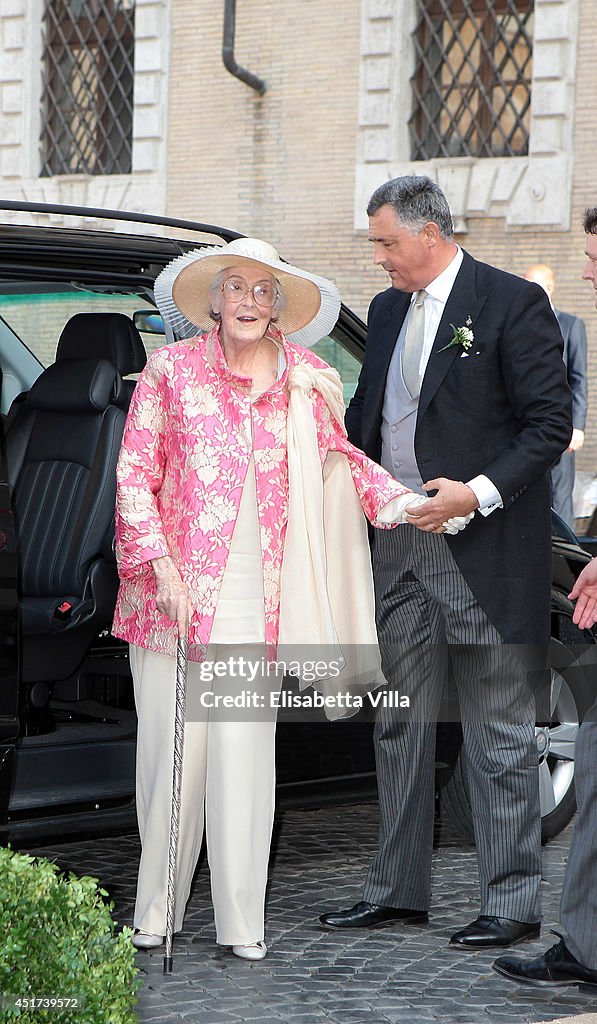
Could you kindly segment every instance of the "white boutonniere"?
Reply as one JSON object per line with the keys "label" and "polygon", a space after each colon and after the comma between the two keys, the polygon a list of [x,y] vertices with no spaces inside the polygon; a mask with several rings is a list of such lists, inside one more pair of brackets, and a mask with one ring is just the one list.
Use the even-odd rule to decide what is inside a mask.
{"label": "white boutonniere", "polygon": [[451,325],[453,332],[453,336],[448,344],[438,351],[440,352],[455,346],[461,346],[466,353],[472,346],[474,339],[474,333],[468,326],[455,327],[452,323]]}

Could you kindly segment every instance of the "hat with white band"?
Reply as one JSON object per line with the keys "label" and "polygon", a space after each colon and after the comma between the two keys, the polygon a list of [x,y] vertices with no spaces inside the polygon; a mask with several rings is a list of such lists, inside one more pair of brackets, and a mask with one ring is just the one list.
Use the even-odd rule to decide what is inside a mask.
{"label": "hat with white band", "polygon": [[275,248],[266,242],[251,238],[238,238],[222,247],[207,246],[187,252],[171,261],[158,276],[155,282],[154,292],[158,308],[177,336],[184,338],[195,336],[198,330],[209,330],[214,322],[211,312],[211,288],[215,277],[221,270],[249,267],[261,269],[274,277],[283,294],[284,303],[276,317],[276,326],[293,342],[309,347],[328,334],[338,319],[341,301],[335,285],[325,278],[309,273],[281,260]]}

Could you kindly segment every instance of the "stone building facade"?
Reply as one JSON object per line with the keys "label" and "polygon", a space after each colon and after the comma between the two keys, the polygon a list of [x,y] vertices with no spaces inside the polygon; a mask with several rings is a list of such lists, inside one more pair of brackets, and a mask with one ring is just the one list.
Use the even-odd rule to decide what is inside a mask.
{"label": "stone building facade", "polygon": [[[43,71],[42,20],[49,0],[1,0],[0,15],[0,193],[5,196],[153,212],[217,223],[271,240],[287,258],[334,278],[346,302],[364,316],[371,297],[387,283],[383,272],[372,266],[364,210],[370,191],[386,178],[402,173],[429,173],[445,188],[454,211],[459,242],[475,256],[519,274],[536,261],[551,263],[557,278],[556,305],[586,319],[590,346],[590,413],[586,444],[576,461],[580,469],[597,472],[597,314],[590,286],[580,280],[585,242],[580,220],[585,206],[597,204],[597,137],[594,127],[597,63],[593,42],[594,0],[517,0],[533,8],[531,97],[527,152],[512,156],[445,156],[412,160],[408,128],[415,57],[412,35],[425,0],[350,0],[339,7],[335,0],[237,0],[234,55],[238,63],[266,82],[263,96],[228,72],[221,61],[225,0],[121,0],[134,7],[134,100],[130,173],[40,175],[39,137],[43,127],[40,100]],[[448,0],[428,0],[429,10],[448,4]],[[472,0],[478,10],[488,0]],[[507,0],[491,0],[497,9]],[[453,0],[455,13],[463,0]]]}

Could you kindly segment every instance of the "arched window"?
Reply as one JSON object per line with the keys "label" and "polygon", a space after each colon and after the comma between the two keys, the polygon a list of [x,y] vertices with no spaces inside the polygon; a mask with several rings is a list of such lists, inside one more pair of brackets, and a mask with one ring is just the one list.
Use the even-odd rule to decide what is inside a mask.
{"label": "arched window", "polygon": [[132,150],[134,61],[134,0],[45,0],[43,23],[43,71],[41,155],[43,176],[66,174],[126,174],[131,172]]}
{"label": "arched window", "polygon": [[530,125],[533,15],[534,0],[415,0],[417,22],[413,37],[415,49],[415,71],[411,80],[412,96],[412,114],[409,121],[412,160],[426,160],[438,157],[494,157],[527,155]]}

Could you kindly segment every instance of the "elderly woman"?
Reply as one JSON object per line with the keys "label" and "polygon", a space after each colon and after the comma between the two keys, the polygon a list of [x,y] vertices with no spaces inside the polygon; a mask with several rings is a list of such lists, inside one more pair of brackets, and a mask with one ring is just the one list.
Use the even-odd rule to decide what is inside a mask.
{"label": "elderly woman", "polygon": [[[196,335],[152,354],[134,392],[119,462],[116,522],[117,553],[121,583],[112,632],[128,642],[138,715],[137,806],[142,847],[132,943],[145,949],[160,945],[165,934],[168,830],[170,812],[177,633],[188,633],[188,696],[206,689],[205,663],[230,666],[229,678],[216,677],[212,690],[241,691],[244,679],[231,668],[249,662],[263,667],[253,686],[267,692],[267,657],[275,655],[286,608],[285,638],[299,640],[300,609],[309,606],[315,626],[334,616],[317,552],[327,541],[319,509],[324,463],[334,453],[346,474],[335,477],[350,488],[344,515],[348,521],[354,508],[366,535],[363,513],[376,526],[406,521],[406,506],[422,501],[346,441],[337,373],[304,347],[330,332],[339,312],[339,297],[333,284],[281,261],[274,248],[256,239],[241,239],[220,248],[200,248],[173,261],[156,281],[157,304],[179,335]],[[180,930],[205,826],[217,939],[239,956],[254,960],[264,958],[264,904],[274,805],[274,715],[202,713],[186,722],[174,929]],[[374,637],[370,574],[367,568],[350,589],[359,605],[349,622],[367,620]]]}

